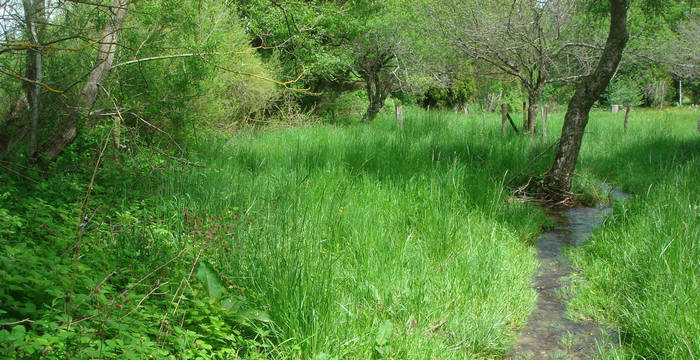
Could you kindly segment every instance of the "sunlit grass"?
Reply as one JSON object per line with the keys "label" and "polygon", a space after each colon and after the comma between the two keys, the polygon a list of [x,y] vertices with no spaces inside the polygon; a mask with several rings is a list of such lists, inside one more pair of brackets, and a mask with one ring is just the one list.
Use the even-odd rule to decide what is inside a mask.
{"label": "sunlit grass", "polygon": [[[248,225],[236,234],[237,246],[226,253],[211,254],[222,273],[251,294],[272,317],[279,357],[308,358],[328,354],[344,358],[370,358],[375,356],[439,359],[497,357],[506,353],[519,327],[524,324],[534,304],[535,292],[529,287],[536,264],[532,243],[544,221],[540,208],[511,199],[505,185],[509,180],[522,181],[520,174],[542,174],[552,161],[553,151],[530,163],[556,140],[564,114],[550,115],[549,141],[523,136],[500,137],[500,116],[491,113],[483,130],[480,115],[464,116],[407,109],[405,129],[400,132],[388,113],[371,124],[346,127],[323,126],[256,133],[242,133],[231,139],[220,139],[204,146],[200,155],[210,168],[173,170],[160,197],[166,214],[186,211],[239,215]],[[689,358],[698,355],[700,272],[698,197],[700,143],[694,127],[697,114],[687,111],[634,111],[627,134],[622,133],[623,114],[593,112],[579,162],[576,190],[594,191],[599,181],[607,181],[638,197],[616,207],[614,215],[587,246],[573,251],[577,291],[570,308],[573,317],[590,316],[619,328],[624,347],[609,357]],[[387,344],[377,344],[378,334],[386,329],[391,323],[391,335]]]}
{"label": "sunlit grass", "polygon": [[502,140],[495,115],[490,116],[488,129],[482,131],[480,119],[417,111],[408,111],[404,131],[399,131],[389,115],[372,124],[343,128],[327,126],[241,135],[227,143],[213,144],[203,151],[210,169],[173,173],[161,198],[177,210],[223,214],[233,208],[251,222],[250,229],[238,235],[239,245],[228,254],[215,254],[222,273],[256,295],[278,329],[280,351],[290,357],[312,358],[323,353],[349,358],[368,358],[378,354],[377,334],[381,326],[391,321],[392,334],[384,355],[399,358],[470,358],[505,354],[515,334],[514,330],[525,323],[535,301],[530,279],[535,267],[534,250],[528,245],[536,237],[543,219],[540,208],[512,200],[503,188],[508,172],[522,167],[533,153],[545,146],[538,139],[516,138]]}
{"label": "sunlit grass", "polygon": [[571,304],[571,310],[579,316],[589,316],[609,323],[620,331],[624,350],[616,352],[610,358],[631,358],[635,355],[647,358],[672,359],[691,359],[700,357],[700,137],[696,130],[697,113],[670,109],[661,111],[641,111],[631,114],[629,133],[622,134],[621,115],[603,114],[591,124],[582,156],[580,167],[587,176],[609,181],[636,195],[635,199],[616,206],[613,216],[587,245],[573,252],[575,266],[581,269],[578,292]]}

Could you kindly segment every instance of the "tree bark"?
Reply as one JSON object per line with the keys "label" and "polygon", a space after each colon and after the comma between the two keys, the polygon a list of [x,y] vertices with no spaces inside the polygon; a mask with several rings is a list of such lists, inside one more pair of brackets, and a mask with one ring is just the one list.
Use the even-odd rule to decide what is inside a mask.
{"label": "tree bark", "polygon": [[381,74],[386,63],[382,62],[363,70],[361,74],[364,79],[369,102],[368,108],[365,114],[365,119],[369,122],[373,121],[384,106],[387,97],[392,87],[394,78],[389,74]]}
{"label": "tree bark", "polygon": [[44,8],[44,0],[23,0],[23,7],[25,15],[25,19],[26,29],[29,35],[30,41],[32,48],[28,50],[26,66],[26,78],[30,81],[25,81],[24,86],[29,102],[30,112],[30,116],[29,120],[30,124],[30,146],[29,153],[31,157],[36,151],[38,125],[39,119],[39,112],[41,104],[40,97],[40,86],[42,74],[42,56],[40,46],[40,32],[42,32],[44,25],[39,25],[38,22],[45,23]]}
{"label": "tree bark", "polygon": [[558,149],[552,168],[545,174],[545,184],[548,189],[549,196],[556,200],[562,199],[562,193],[570,191],[573,175],[580,149],[585,128],[589,119],[590,109],[609,83],[620,61],[629,36],[627,29],[628,0],[610,0],[611,7],[610,12],[611,16],[609,33],[606,44],[596,69],[593,74],[585,78],[579,83],[573,96],[568,105]]}
{"label": "tree bark", "polygon": [[[42,56],[40,46],[40,40],[46,25],[44,0],[23,0],[24,22],[29,38],[28,42],[33,46],[27,49],[25,77],[22,94],[15,102],[0,127],[0,158],[4,158],[11,152],[14,145],[22,140],[29,130],[29,155],[34,154],[36,150],[38,126],[41,103],[40,95],[42,72]],[[29,109],[28,125],[23,114]]]}
{"label": "tree bark", "polygon": [[697,129],[697,130],[700,134],[700,115],[698,118]]}
{"label": "tree bark", "polygon": [[541,88],[537,88],[529,92],[528,97],[529,102],[527,114],[528,120],[527,122],[528,124],[527,132],[531,135],[536,135],[536,128],[538,108],[542,93],[543,89]]}
{"label": "tree bark", "polygon": [[626,133],[628,128],[628,123],[629,115],[631,110],[631,106],[627,104],[626,109],[623,128],[623,132]]}
{"label": "tree bark", "polygon": [[63,150],[74,141],[77,135],[78,118],[82,113],[89,114],[97,99],[100,87],[110,71],[116,51],[119,34],[130,0],[114,0],[111,11],[112,15],[103,32],[97,54],[95,66],[90,73],[86,82],[76,102],[75,109],[67,116],[54,136],[41,147],[40,154],[41,160],[47,162],[54,161]]}

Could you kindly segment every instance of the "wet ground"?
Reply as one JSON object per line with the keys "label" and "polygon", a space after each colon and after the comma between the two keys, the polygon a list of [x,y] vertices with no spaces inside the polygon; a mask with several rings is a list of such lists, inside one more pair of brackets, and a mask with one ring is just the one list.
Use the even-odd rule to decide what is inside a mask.
{"label": "wet ground", "polygon": [[[571,267],[564,251],[567,247],[580,245],[589,239],[594,228],[601,226],[605,218],[611,212],[611,205],[602,205],[594,208],[580,207],[550,214],[551,218],[556,224],[554,228],[544,234],[536,243],[540,266],[534,280],[533,287],[537,290],[538,296],[537,305],[519,339],[509,355],[509,359],[591,359],[596,357],[602,350],[616,345],[617,334],[590,321],[574,322],[566,318],[566,303],[568,299],[568,278],[571,273]],[[603,186],[612,198],[627,199],[628,195],[624,194],[609,186]]]}

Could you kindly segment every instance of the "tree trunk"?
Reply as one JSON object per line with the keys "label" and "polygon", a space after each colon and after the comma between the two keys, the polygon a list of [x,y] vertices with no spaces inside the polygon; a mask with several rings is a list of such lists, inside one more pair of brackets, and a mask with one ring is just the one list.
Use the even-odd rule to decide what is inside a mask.
{"label": "tree trunk", "polygon": [[368,108],[366,112],[365,119],[369,122],[373,121],[384,106],[386,98],[388,94],[388,91],[386,91],[386,94],[382,95],[381,93],[377,96],[370,97],[369,101],[370,101]]}
{"label": "tree trunk", "polygon": [[700,134],[700,115],[698,118],[697,129],[697,130]]}
{"label": "tree trunk", "polygon": [[585,78],[579,83],[573,96],[569,103],[567,110],[557,153],[552,167],[545,176],[545,184],[548,188],[549,196],[556,200],[560,200],[564,197],[563,192],[570,192],[573,174],[577,161],[585,128],[589,119],[590,109],[609,83],[620,61],[629,36],[627,29],[627,22],[628,0],[610,0],[611,7],[610,12],[611,16],[609,33],[606,44],[596,69],[593,74]]}
{"label": "tree trunk", "polygon": [[43,144],[40,153],[43,161],[54,161],[63,150],[74,141],[77,135],[78,119],[81,113],[89,114],[97,99],[100,87],[110,71],[116,51],[119,34],[130,0],[114,0],[111,12],[111,18],[103,31],[99,46],[95,64],[76,102],[76,108],[69,114],[53,137]]}
{"label": "tree trunk", "polygon": [[29,153],[31,157],[36,151],[38,125],[39,119],[39,113],[41,104],[40,97],[40,86],[42,74],[42,56],[40,46],[39,34],[43,29],[43,25],[38,25],[38,22],[45,23],[44,8],[44,0],[23,0],[23,7],[25,15],[25,22],[27,31],[33,48],[28,50],[27,61],[26,78],[30,81],[25,81],[24,87],[29,101],[30,112],[30,116],[29,120],[30,124],[30,146]]}
{"label": "tree trunk", "polygon": [[629,105],[627,105],[625,114],[624,123],[623,128],[624,126],[623,132],[626,133],[628,128],[628,123],[629,115],[631,110],[631,106]]}
{"label": "tree trunk", "polygon": [[679,80],[679,106],[683,106],[683,84],[682,80]]}
{"label": "tree trunk", "polygon": [[[22,87],[23,91],[0,124],[0,158],[4,158],[11,152],[14,145],[23,140],[29,130],[29,153],[33,154],[36,150],[38,128],[41,103],[40,97],[42,70],[42,56],[40,46],[40,40],[46,25],[44,4],[44,0],[23,0],[24,22],[31,46],[27,49],[25,79]],[[29,118],[24,116],[29,109]]]}
{"label": "tree trunk", "polygon": [[541,96],[543,91],[540,87],[529,92],[528,96],[529,100],[528,111],[527,110],[528,120],[528,125],[527,132],[532,135],[536,135],[536,128],[538,108]]}
{"label": "tree trunk", "polygon": [[[384,79],[380,73],[373,73],[369,74],[364,74],[364,78],[369,102],[368,108],[365,114],[365,119],[369,122],[373,121],[384,106],[387,97],[393,84],[393,77],[389,76],[384,77]],[[376,70],[381,72],[381,67]]]}

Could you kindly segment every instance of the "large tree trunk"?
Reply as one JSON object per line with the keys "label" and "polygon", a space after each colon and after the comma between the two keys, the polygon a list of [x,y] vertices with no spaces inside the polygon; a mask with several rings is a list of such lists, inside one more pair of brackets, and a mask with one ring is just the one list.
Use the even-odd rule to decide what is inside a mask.
{"label": "large tree trunk", "polygon": [[54,161],[62,151],[76,139],[78,119],[82,113],[89,114],[97,99],[100,87],[111,69],[117,47],[118,36],[129,4],[129,0],[113,0],[112,15],[103,32],[98,50],[95,66],[90,73],[86,82],[76,102],[75,109],[69,114],[53,137],[43,145],[40,151],[40,155],[43,161]]}
{"label": "large tree trunk", "polygon": [[545,185],[549,188],[550,196],[556,199],[562,197],[562,193],[570,191],[574,171],[577,161],[585,128],[589,119],[590,109],[609,83],[621,59],[625,47],[629,37],[627,29],[627,22],[628,0],[610,0],[611,8],[611,19],[608,39],[596,69],[593,74],[583,79],[578,85],[575,93],[569,103],[567,110],[557,153],[552,167],[545,176]]}
{"label": "large tree trunk", "polygon": [[[36,150],[39,115],[41,105],[40,96],[42,72],[42,59],[40,39],[46,25],[46,18],[44,6],[44,0],[23,0],[24,21],[27,34],[31,47],[27,49],[25,76],[22,92],[0,124],[0,158],[7,156],[15,145],[24,139],[28,131],[30,139],[29,153],[33,154]],[[24,115],[29,109],[29,119]]]}

